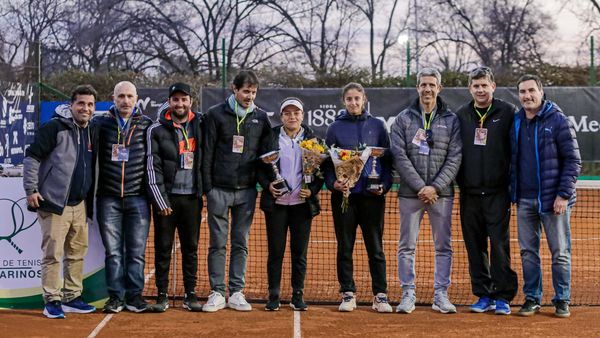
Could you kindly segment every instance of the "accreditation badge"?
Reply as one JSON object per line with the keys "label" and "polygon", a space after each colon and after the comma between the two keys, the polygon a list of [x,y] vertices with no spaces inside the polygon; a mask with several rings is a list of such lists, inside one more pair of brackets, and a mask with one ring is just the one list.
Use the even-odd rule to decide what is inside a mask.
{"label": "accreditation badge", "polygon": [[419,146],[419,154],[425,155],[429,155],[430,150],[429,146],[425,140],[422,140]]}
{"label": "accreditation badge", "polygon": [[194,153],[192,152],[186,152],[188,151],[181,153],[181,168],[184,169],[193,169],[194,159]]}
{"label": "accreditation badge", "polygon": [[420,147],[422,143],[422,142],[426,140],[426,132],[423,128],[419,128],[416,133],[412,141],[412,143]]}
{"label": "accreditation badge", "polygon": [[476,128],[475,131],[474,141],[474,145],[478,145],[485,146],[487,142],[487,135],[488,131],[487,128]]}
{"label": "accreditation badge", "polygon": [[111,161],[116,161],[127,162],[129,158],[129,151],[124,144],[113,144],[112,147]]}
{"label": "accreditation badge", "polygon": [[233,153],[243,153],[244,145],[244,136],[238,135],[233,135],[232,150]]}

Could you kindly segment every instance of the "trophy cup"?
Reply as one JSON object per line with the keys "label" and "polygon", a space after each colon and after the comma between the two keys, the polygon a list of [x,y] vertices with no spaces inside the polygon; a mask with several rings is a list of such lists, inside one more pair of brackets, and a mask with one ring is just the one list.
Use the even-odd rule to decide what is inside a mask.
{"label": "trophy cup", "polygon": [[267,153],[260,156],[260,158],[263,162],[267,164],[271,164],[273,171],[275,175],[275,179],[273,183],[273,187],[283,194],[287,193],[287,192],[291,191],[288,184],[285,180],[280,174],[278,168],[276,164],[279,159],[279,151],[272,151]]}
{"label": "trophy cup", "polygon": [[371,152],[370,157],[373,157],[371,172],[368,177],[367,184],[367,190],[372,191],[378,191],[382,186],[380,181],[380,177],[376,170],[377,158],[382,157],[386,150],[386,148],[380,147],[371,147]]}

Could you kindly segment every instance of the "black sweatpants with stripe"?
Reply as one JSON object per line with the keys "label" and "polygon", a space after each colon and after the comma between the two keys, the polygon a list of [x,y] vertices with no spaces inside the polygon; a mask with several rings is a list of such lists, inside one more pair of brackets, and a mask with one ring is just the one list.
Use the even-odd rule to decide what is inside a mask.
{"label": "black sweatpants with stripe", "polygon": [[171,259],[171,251],[173,246],[175,235],[175,230],[177,230],[181,247],[182,259],[182,269],[185,293],[195,291],[197,281],[198,259],[197,253],[198,249],[199,232],[203,202],[195,193],[191,195],[170,195],[169,198],[173,211],[172,215],[166,216],[160,216],[156,207],[153,214],[154,218],[154,232],[156,283],[158,292],[167,292],[169,284],[169,271]]}

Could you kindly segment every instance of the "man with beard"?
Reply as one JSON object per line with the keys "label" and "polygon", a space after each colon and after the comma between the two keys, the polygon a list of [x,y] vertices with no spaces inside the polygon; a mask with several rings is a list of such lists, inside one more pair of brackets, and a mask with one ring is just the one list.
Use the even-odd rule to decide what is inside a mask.
{"label": "man with beard", "polygon": [[183,276],[185,293],[183,307],[191,311],[201,311],[202,307],[197,298],[195,291],[197,280],[197,254],[202,205],[201,146],[202,135],[200,114],[192,112],[191,107],[193,102],[190,85],[183,83],[175,83],[169,87],[168,105],[164,105],[159,114],[159,120],[150,127],[147,136],[148,156],[147,160],[149,184],[153,203],[155,235],[154,239],[155,253],[156,284],[158,291],[157,303],[154,307],[155,311],[164,312],[169,306],[167,291],[169,282],[169,269],[174,236],[177,229],[181,246]]}

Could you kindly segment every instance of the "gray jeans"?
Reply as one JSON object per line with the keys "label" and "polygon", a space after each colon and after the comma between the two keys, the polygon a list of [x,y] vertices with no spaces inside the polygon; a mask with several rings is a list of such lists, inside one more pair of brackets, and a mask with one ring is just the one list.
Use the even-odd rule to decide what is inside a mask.
{"label": "gray jeans", "polygon": [[225,276],[226,250],[229,231],[229,213],[231,209],[231,244],[229,274],[229,294],[243,290],[245,285],[246,262],[248,253],[247,243],[254,213],[257,193],[256,188],[240,189],[225,189],[215,187],[208,192],[207,197],[208,224],[210,233],[210,240],[208,256],[208,270],[211,289],[220,293],[225,296],[226,287],[224,282]]}
{"label": "gray jeans", "polygon": [[398,261],[398,275],[403,290],[415,289],[415,266],[414,268],[416,246],[421,222],[425,211],[428,213],[433,236],[435,252],[434,290],[437,292],[447,290],[451,283],[450,279],[452,262],[451,231],[451,221],[453,202],[453,197],[441,197],[432,205],[426,204],[415,198],[409,198],[399,197],[400,219],[400,236],[397,255]]}

